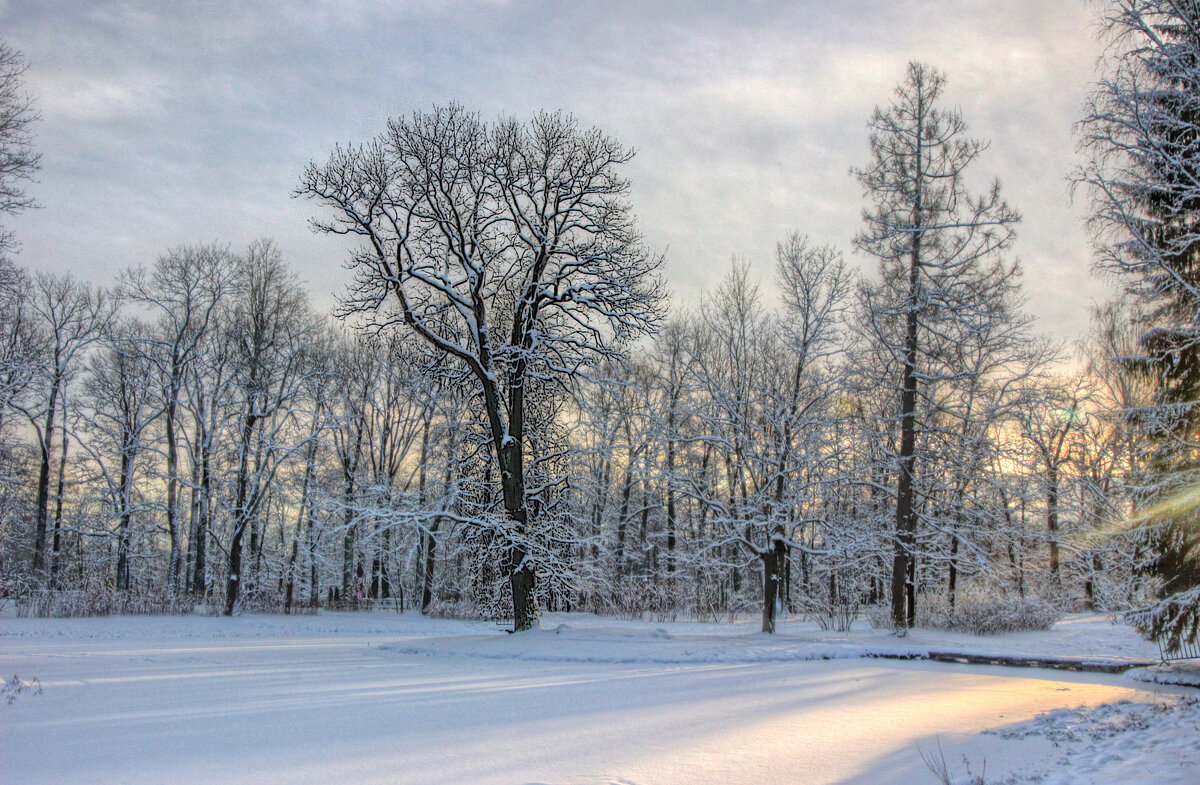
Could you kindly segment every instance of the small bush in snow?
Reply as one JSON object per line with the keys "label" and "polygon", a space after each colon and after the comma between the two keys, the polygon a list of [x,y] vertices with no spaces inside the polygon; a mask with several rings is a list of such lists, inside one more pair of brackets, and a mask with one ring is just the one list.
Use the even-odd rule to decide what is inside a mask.
{"label": "small bush in snow", "polygon": [[858,615],[860,606],[856,594],[837,595],[831,600],[826,596],[800,598],[799,605],[809,620],[815,622],[823,630],[831,630],[842,632],[850,630],[853,623]]}
{"label": "small bush in snow", "polygon": [[432,599],[426,610],[426,614],[432,618],[464,620],[496,620],[495,609],[490,605],[478,603],[474,599],[467,597],[456,601],[437,599]]}
{"label": "small bush in snow", "polygon": [[74,590],[32,590],[16,598],[16,616],[21,617],[54,618],[70,618],[104,616],[122,614],[181,614],[191,612],[193,606],[187,599],[165,592],[139,593],[119,591],[103,586],[93,586],[86,589]]}
{"label": "small bush in snow", "polygon": [[917,625],[926,628],[990,635],[1011,632],[1049,629],[1061,616],[1060,610],[1036,597],[1007,596],[995,593],[962,592],[952,609],[947,598],[940,596],[924,596],[917,606]]}
{"label": "small bush in snow", "polygon": [[879,629],[888,630],[892,629],[892,623],[891,610],[890,606],[884,605],[873,605],[865,607],[863,612],[872,629]]}
{"label": "small bush in snow", "polygon": [[42,687],[39,680],[35,678],[30,681],[22,681],[18,675],[14,674],[10,683],[0,678],[0,684],[4,685],[0,692],[0,696],[9,704],[13,704],[21,694],[37,695],[42,695]]}
{"label": "small bush in snow", "polygon": [[963,762],[966,772],[966,779],[959,779],[952,774],[952,767],[947,760],[939,738],[937,738],[937,750],[927,752],[918,745],[918,750],[925,764],[940,785],[985,785],[986,760],[983,767],[984,773],[978,774],[973,773],[970,762],[964,755]]}
{"label": "small bush in snow", "polygon": [[678,617],[680,608],[668,585],[638,578],[633,578],[622,582],[619,590],[612,597],[609,606],[601,611],[626,620],[642,620],[647,619],[657,622],[674,622]]}

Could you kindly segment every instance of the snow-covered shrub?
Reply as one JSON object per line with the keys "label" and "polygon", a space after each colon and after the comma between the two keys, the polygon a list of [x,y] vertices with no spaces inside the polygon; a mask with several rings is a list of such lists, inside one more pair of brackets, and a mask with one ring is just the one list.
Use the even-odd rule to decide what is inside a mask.
{"label": "snow-covered shrub", "polygon": [[181,614],[190,612],[193,606],[189,600],[164,592],[138,593],[114,590],[105,586],[93,586],[85,589],[73,590],[34,590],[16,598],[16,613],[18,617],[64,618],[90,617],[123,614]]}
{"label": "snow-covered shrub", "polygon": [[666,622],[675,621],[679,614],[679,606],[665,582],[656,582],[635,576],[621,582],[619,590],[614,590],[609,611],[618,618],[628,620],[649,620],[657,622]]}
{"label": "snow-covered shrub", "polygon": [[947,597],[939,595],[924,595],[917,605],[917,626],[935,629],[981,634],[997,634],[1010,632],[1049,629],[1061,616],[1061,612],[1053,605],[1033,596],[1021,597],[994,592],[968,591],[959,594],[952,609]]}
{"label": "snow-covered shrub", "polygon": [[754,589],[745,587],[738,593],[716,585],[710,584],[696,594],[695,600],[694,617],[698,620],[710,623],[732,623],[745,616],[761,613],[761,597],[755,594]]}
{"label": "snow-covered shrub", "polygon": [[864,608],[863,613],[872,629],[886,629],[890,630],[892,626],[891,606],[883,605],[872,605]]}
{"label": "snow-covered shrub", "polygon": [[491,603],[481,604],[469,595],[456,600],[452,600],[437,598],[432,599],[426,610],[427,615],[433,618],[464,620],[496,620],[495,609]]}
{"label": "snow-covered shrub", "polygon": [[814,570],[813,579],[796,601],[797,608],[811,621],[815,622],[822,630],[848,631],[858,616],[867,592],[867,576],[856,569],[844,566],[851,561],[846,555],[841,563],[830,566],[819,566]]}
{"label": "snow-covered shrub", "polygon": [[827,595],[819,595],[801,598],[798,604],[809,620],[815,622],[823,630],[848,631],[859,612],[860,604],[856,593],[838,593],[832,599]]}
{"label": "snow-covered shrub", "polygon": [[269,591],[270,587],[257,585],[244,587],[236,602],[236,611],[239,615],[246,613],[282,613],[284,609],[284,598],[280,593]]}
{"label": "snow-covered shrub", "polygon": [[0,683],[3,687],[0,691],[0,695],[7,704],[13,704],[21,694],[39,696],[44,694],[39,679],[35,678],[29,681],[22,681],[15,673],[10,682],[0,678]]}

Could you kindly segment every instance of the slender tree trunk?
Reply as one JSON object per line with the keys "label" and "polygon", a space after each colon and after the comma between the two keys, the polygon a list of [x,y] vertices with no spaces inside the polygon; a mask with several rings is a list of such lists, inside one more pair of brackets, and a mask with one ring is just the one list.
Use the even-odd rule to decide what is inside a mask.
{"label": "slender tree trunk", "polygon": [[43,430],[39,440],[40,458],[36,507],[36,518],[32,570],[35,576],[42,576],[45,570],[45,552],[48,516],[50,464],[50,453],[57,411],[57,402],[62,379],[56,374],[52,381]]}
{"label": "slender tree trunk", "polygon": [[617,546],[615,558],[618,583],[623,579],[625,572],[625,546],[629,505],[633,485],[632,468],[632,455],[625,469],[623,483],[621,503],[618,516],[617,535]]}
{"label": "slender tree trunk", "polygon": [[[249,454],[255,426],[258,419],[253,413],[247,413],[243,421],[236,485],[234,525],[229,551],[224,615],[232,617],[242,581],[243,538],[255,512],[248,500],[249,482]],[[253,412],[252,402],[249,411]]]}
{"label": "slender tree trunk", "polygon": [[381,584],[382,562],[380,542],[380,528],[377,521],[372,521],[372,525],[368,526],[371,537],[371,553],[370,576],[367,597],[373,600],[380,598]]}
{"label": "slender tree trunk", "polygon": [[639,533],[639,541],[638,545],[641,555],[640,561],[644,573],[648,556],[647,550],[650,497],[645,475],[643,475],[641,486],[641,497],[642,503],[641,507]]}
{"label": "slender tree trunk", "polygon": [[342,466],[344,483],[343,496],[343,561],[342,565],[341,600],[347,603],[355,597],[356,571],[356,547],[358,524],[353,507],[357,474],[360,463],[362,445],[364,437],[364,424],[361,418],[356,418],[354,423],[355,433],[355,442],[352,450],[342,456]]}
{"label": "slender tree trunk", "polygon": [[116,571],[116,587],[118,591],[128,591],[130,587],[130,580],[129,559],[131,516],[132,512],[130,508],[132,462],[127,451],[122,450],[121,458],[120,477],[118,490],[121,508],[118,532],[118,557]]}
{"label": "slender tree trunk", "polygon": [[391,550],[391,528],[385,528],[383,534],[383,543],[380,558],[380,581],[381,597],[388,600],[392,595],[392,588],[388,566],[388,561]]}
{"label": "slender tree trunk", "polygon": [[311,514],[307,521],[306,546],[308,554],[310,576],[309,577],[309,607],[316,608],[320,606],[320,596],[319,567],[317,557],[317,540],[315,522]]}
{"label": "slender tree trunk", "polygon": [[182,553],[178,517],[178,452],[175,423],[178,393],[173,378],[165,414],[165,431],[167,454],[166,514],[170,548],[167,587],[169,593],[173,594],[178,590],[179,578],[182,567]]}
{"label": "slender tree trunk", "polygon": [[199,490],[199,472],[198,462],[193,460],[190,469],[191,476],[190,480],[191,484],[189,494],[187,532],[187,541],[184,553],[184,561],[183,584],[186,591],[191,593],[194,583],[196,548],[196,539],[198,522]]}
{"label": "slender tree trunk", "polygon": [[952,532],[951,537],[952,541],[951,546],[949,564],[948,597],[949,606],[952,612],[954,610],[956,601],[956,592],[958,575],[957,564],[957,557],[959,546],[959,542],[956,533]]}
{"label": "slender tree trunk", "polygon": [[600,555],[600,540],[602,529],[603,515],[607,505],[611,470],[611,456],[606,453],[599,469],[597,490],[592,503],[592,510],[590,540],[590,555],[593,563],[598,563]]}
{"label": "slender tree trunk", "polygon": [[[248,521],[250,537],[249,544],[249,552],[251,561],[249,570],[243,570],[242,586],[246,589],[254,589],[258,584],[258,575],[261,564],[262,549],[266,536],[270,512],[269,507],[269,496],[265,505],[256,500]],[[265,448],[262,427],[256,428],[254,464],[249,476],[255,478],[261,478],[263,456]]]}
{"label": "slender tree trunk", "polygon": [[1059,528],[1059,492],[1057,467],[1051,464],[1048,471],[1047,512],[1047,525],[1049,545],[1050,571],[1052,577],[1056,582],[1059,578],[1059,569],[1060,565],[1058,536]]}
{"label": "slender tree trunk", "polygon": [[916,605],[915,600],[917,585],[917,561],[914,555],[909,557],[908,564],[908,574],[906,584],[907,611],[906,622],[908,628],[915,626],[915,619]]}
{"label": "slender tree trunk", "polygon": [[61,447],[57,483],[54,524],[53,531],[50,582],[52,588],[59,589],[60,554],[61,550],[61,536],[65,483],[65,470],[67,462],[69,438],[64,428],[61,438]]}
{"label": "slender tree trunk", "polygon": [[343,495],[344,510],[343,515],[344,534],[343,539],[342,580],[341,590],[343,600],[348,601],[353,596],[356,540],[357,528],[354,512],[351,506],[353,501],[354,487],[353,473],[347,477]]}
{"label": "slender tree trunk", "polygon": [[667,533],[666,546],[667,550],[666,569],[669,577],[673,575],[675,568],[675,556],[677,525],[674,477],[676,444],[673,437],[675,430],[675,402],[673,399],[668,414],[668,436],[666,458],[667,469],[666,486],[666,515]]}
{"label": "slender tree trunk", "polygon": [[436,559],[437,535],[442,516],[435,516],[431,522],[430,531],[427,535],[427,546],[424,553],[424,562],[421,604],[421,612],[426,613],[432,600],[432,591]]}
{"label": "slender tree trunk", "polygon": [[294,535],[287,569],[284,614],[290,614],[292,608],[294,595],[295,573],[297,564],[298,550],[298,544],[300,533],[299,527]]}
{"label": "slender tree trunk", "polygon": [[[918,233],[913,235],[909,272],[909,288],[907,300],[906,329],[902,374],[901,413],[901,441],[898,465],[897,503],[895,524],[896,536],[894,548],[892,578],[892,622],[897,630],[903,631],[910,627],[915,611],[905,599],[913,595],[910,584],[906,591],[906,581],[911,574],[916,523],[913,483],[917,380],[916,368],[918,353],[918,318],[921,259],[921,237]],[[914,208],[913,225],[921,225],[920,188]],[[918,174],[922,169],[919,155],[916,164]]]}
{"label": "slender tree trunk", "polygon": [[210,529],[212,489],[210,446],[207,442],[211,437],[206,433],[200,447],[201,452],[199,478],[198,513],[195,535],[195,560],[192,590],[194,594],[204,596],[208,593],[207,570],[207,539]]}
{"label": "slender tree trunk", "polygon": [[299,508],[287,571],[285,606],[285,613],[290,613],[294,599],[294,587],[298,560],[299,544],[301,533],[305,528],[305,523],[309,516],[309,489],[314,470],[316,442],[314,433],[308,446],[305,464],[305,471],[303,476]]}
{"label": "slender tree trunk", "polygon": [[783,590],[784,594],[783,603],[789,613],[794,613],[794,607],[792,595],[792,580],[793,560],[789,547],[787,556],[784,566],[784,579]]}
{"label": "slender tree trunk", "polygon": [[343,538],[341,597],[344,602],[348,602],[353,595],[355,576],[356,527],[351,526],[349,519],[354,515],[349,509],[346,513],[345,530]]}
{"label": "slender tree trunk", "polygon": [[[421,547],[420,554],[422,558],[419,563],[420,571],[421,600],[420,611],[425,614],[432,599],[432,573],[434,565],[434,550],[436,546],[431,531],[423,527],[420,531]],[[424,418],[419,459],[418,480],[418,505],[423,514],[427,510],[427,468],[431,423],[431,419],[428,415]],[[434,520],[429,529],[436,531],[438,516],[434,516]]]}

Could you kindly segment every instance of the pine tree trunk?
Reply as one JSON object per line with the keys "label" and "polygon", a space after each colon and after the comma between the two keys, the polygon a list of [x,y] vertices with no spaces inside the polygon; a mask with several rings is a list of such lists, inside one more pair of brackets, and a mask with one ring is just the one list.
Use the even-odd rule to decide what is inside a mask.
{"label": "pine tree trunk", "polygon": [[[915,614],[910,583],[906,592],[906,579],[911,575],[916,523],[914,504],[913,471],[915,448],[918,341],[918,318],[921,259],[921,237],[918,233],[913,235],[909,269],[909,287],[907,299],[906,328],[902,375],[901,412],[901,442],[898,463],[897,503],[895,524],[896,534],[893,558],[892,583],[892,621],[895,628],[902,631],[910,627]],[[921,226],[920,188],[914,209],[913,226]],[[915,164],[920,173],[921,163],[919,155]]]}

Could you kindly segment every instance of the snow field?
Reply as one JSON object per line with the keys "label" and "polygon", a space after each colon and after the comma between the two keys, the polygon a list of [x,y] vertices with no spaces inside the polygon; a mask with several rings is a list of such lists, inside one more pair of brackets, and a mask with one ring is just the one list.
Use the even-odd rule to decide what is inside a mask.
{"label": "snow field", "polygon": [[[39,680],[43,694],[21,693],[0,709],[0,783],[33,783],[499,783],[666,785],[677,783],[934,783],[919,754],[941,746],[957,774],[964,755],[977,773],[986,759],[988,783],[1042,776],[1046,782],[1196,783],[1196,705],[1176,697],[1190,690],[1141,684],[1120,676],[859,658],[882,647],[1006,649],[1025,655],[1140,659],[1147,653],[1134,634],[1099,617],[1074,617],[1050,631],[985,639],[919,631],[902,640],[868,630],[837,635],[789,621],[775,638],[756,633],[752,622],[730,625],[635,623],[577,615],[548,617],[540,631],[511,637],[489,623],[448,621],[381,613],[283,617],[134,617],[68,620],[0,619],[0,675]],[[1087,780],[1071,780],[1070,771],[1087,769]],[[1117,777],[1136,770],[1136,781]]]}

